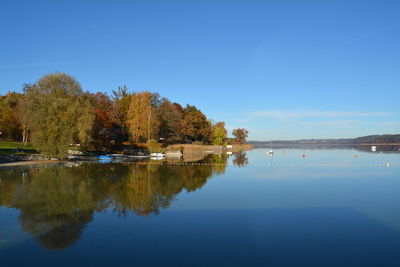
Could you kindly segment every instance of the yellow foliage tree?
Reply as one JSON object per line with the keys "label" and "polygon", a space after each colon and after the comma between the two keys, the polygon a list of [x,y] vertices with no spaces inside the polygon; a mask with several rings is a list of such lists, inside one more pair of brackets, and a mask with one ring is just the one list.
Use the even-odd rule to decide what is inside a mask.
{"label": "yellow foliage tree", "polygon": [[148,91],[144,92],[136,93],[132,95],[128,111],[127,118],[127,123],[130,134],[134,142],[145,141],[145,140],[156,139],[158,138],[158,134],[160,122],[158,113],[157,108],[152,102],[152,94]]}

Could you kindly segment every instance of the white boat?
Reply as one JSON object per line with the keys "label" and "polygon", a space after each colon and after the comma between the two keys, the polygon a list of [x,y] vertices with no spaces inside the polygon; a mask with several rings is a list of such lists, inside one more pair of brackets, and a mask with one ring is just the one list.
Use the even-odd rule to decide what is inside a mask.
{"label": "white boat", "polygon": [[121,157],[125,157],[125,155],[123,154],[106,154],[106,156],[113,157],[117,157],[115,158]]}
{"label": "white boat", "polygon": [[[371,146],[371,151],[374,152],[376,151],[376,146],[374,145]],[[373,140],[372,144],[374,144],[375,143],[374,136],[372,136]]]}
{"label": "white boat", "polygon": [[161,153],[151,153],[150,156],[153,157],[157,157],[158,158],[166,156],[165,155]]}
{"label": "white boat", "polygon": [[271,149],[267,152],[267,155],[272,156],[273,156],[273,152],[274,153],[272,149],[272,142],[271,141],[269,142],[270,144]]}

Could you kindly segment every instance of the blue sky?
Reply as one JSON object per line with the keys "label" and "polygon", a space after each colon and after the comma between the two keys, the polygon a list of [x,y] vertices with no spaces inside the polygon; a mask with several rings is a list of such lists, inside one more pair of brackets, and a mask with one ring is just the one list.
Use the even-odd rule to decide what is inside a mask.
{"label": "blue sky", "polygon": [[179,103],[195,105],[215,121],[225,121],[229,129],[241,127],[249,128],[251,140],[354,137],[371,134],[400,133],[400,1],[303,0],[246,1],[66,1],[49,0],[45,1],[0,1],[0,93],[20,89],[23,83],[33,83],[44,74],[57,71],[69,73],[77,79],[85,90],[108,92],[124,84],[134,91],[151,90]]}

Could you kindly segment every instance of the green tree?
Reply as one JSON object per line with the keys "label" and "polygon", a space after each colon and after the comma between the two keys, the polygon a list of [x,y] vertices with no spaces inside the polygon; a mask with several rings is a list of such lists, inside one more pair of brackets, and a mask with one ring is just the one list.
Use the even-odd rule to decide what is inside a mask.
{"label": "green tree", "polygon": [[31,135],[30,122],[29,110],[23,110],[30,107],[25,105],[25,104],[28,100],[24,97],[30,88],[31,89],[34,85],[28,83],[24,83],[26,84],[23,84],[23,93],[22,98],[19,102],[18,107],[19,118],[21,123],[22,133],[22,140],[26,146],[29,141],[31,141]]}
{"label": "green tree", "polygon": [[22,127],[18,110],[18,104],[23,95],[13,92],[9,92],[4,96],[0,96],[0,127],[1,137],[11,140],[17,140],[21,138],[22,131]]}
{"label": "green tree", "polygon": [[117,90],[112,90],[113,94],[112,98],[114,106],[113,112],[114,110],[115,114],[112,117],[116,119],[116,123],[126,130],[128,129],[126,122],[129,109],[131,101],[131,97],[133,93],[130,93],[128,88],[125,85],[122,87],[119,86]]}
{"label": "green tree", "polygon": [[80,143],[84,149],[91,141],[91,133],[95,117],[95,111],[88,95],[83,92],[78,82],[72,77],[64,73],[56,73],[54,74],[48,74],[39,79],[37,83],[27,89],[24,97],[21,103],[21,115],[26,125],[32,132],[32,140],[36,147],[43,153],[50,156],[64,157],[71,143]]}
{"label": "green tree", "polygon": [[223,145],[227,136],[227,132],[225,128],[225,123],[223,122],[217,122],[213,127],[213,144],[216,145]]}
{"label": "green tree", "polygon": [[242,128],[237,128],[239,129],[234,129],[232,132],[233,136],[235,137],[234,142],[238,144],[245,144],[247,141],[248,133],[249,133],[246,129]]}

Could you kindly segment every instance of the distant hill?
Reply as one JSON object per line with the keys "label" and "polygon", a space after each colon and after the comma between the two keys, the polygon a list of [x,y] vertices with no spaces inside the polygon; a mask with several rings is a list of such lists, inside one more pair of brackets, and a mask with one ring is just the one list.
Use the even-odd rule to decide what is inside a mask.
{"label": "distant hill", "polygon": [[383,135],[373,135],[365,136],[354,138],[332,139],[312,139],[290,140],[284,140],[262,141],[249,141],[248,143],[254,145],[252,146],[261,147],[273,145],[273,146],[310,145],[360,145],[377,144],[381,145],[400,144],[400,134],[395,134],[393,135],[387,134]]}

